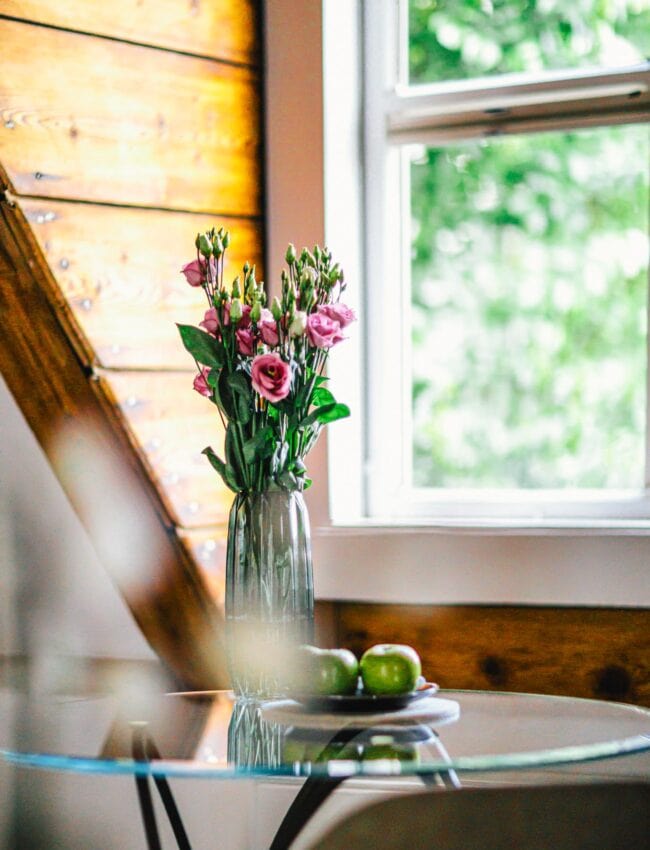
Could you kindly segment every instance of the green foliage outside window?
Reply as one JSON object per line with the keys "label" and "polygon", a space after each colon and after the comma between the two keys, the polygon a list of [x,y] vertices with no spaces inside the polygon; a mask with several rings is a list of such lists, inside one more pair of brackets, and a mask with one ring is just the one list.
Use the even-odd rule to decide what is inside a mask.
{"label": "green foliage outside window", "polygon": [[412,0],[409,4],[409,70],[411,84],[476,77],[499,73],[520,72],[602,65],[606,66],[635,64],[650,57],[650,3],[646,0]]}
{"label": "green foliage outside window", "polygon": [[[412,208],[414,483],[419,486],[552,488],[557,487],[638,487],[644,484],[646,329],[648,270],[648,169],[650,142],[647,125],[627,125],[585,130],[513,136],[424,150],[411,166]],[[493,3],[501,24],[481,29],[481,39],[493,39],[503,59],[495,71],[521,70],[516,38],[533,38],[535,25],[556,36],[538,40],[554,47],[547,65],[578,64],[583,57],[572,57],[560,14],[571,14],[574,33],[578,11],[584,24],[599,31],[598,22],[611,24],[611,7],[627,27],[648,19],[647,3],[536,3]],[[461,28],[485,13],[486,3],[412,2],[411,45],[412,74],[418,47],[434,45],[435,24],[443,13]],[[485,72],[437,43],[429,59],[419,61],[418,80],[433,72],[451,78]],[[503,26],[503,16],[514,8],[519,29]]]}

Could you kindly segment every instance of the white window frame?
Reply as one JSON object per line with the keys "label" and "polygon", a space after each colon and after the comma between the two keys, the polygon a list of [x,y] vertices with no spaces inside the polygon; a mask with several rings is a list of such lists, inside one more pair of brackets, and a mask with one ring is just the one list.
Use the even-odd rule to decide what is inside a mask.
{"label": "white window frame", "polygon": [[[407,83],[408,0],[374,0],[364,3],[365,167],[367,176],[365,205],[367,268],[372,269],[372,296],[366,303],[370,404],[366,404],[368,456],[365,515],[390,521],[445,521],[453,524],[496,523],[533,526],[559,522],[579,526],[597,522],[650,521],[650,426],[646,430],[646,466],[643,487],[636,490],[544,490],[415,488],[411,482],[412,466],[410,312],[410,190],[409,145],[438,145],[504,134],[579,128],[625,123],[641,123],[650,119],[650,61],[634,67],[504,75],[487,78],[409,87]],[[390,334],[392,348],[388,354],[385,340]],[[396,331],[402,339],[395,344]]]}
{"label": "white window frame", "polygon": [[[314,486],[306,493],[312,524],[316,598],[385,602],[455,604],[650,606],[650,528],[646,522],[590,522],[587,527],[560,521],[543,525],[414,520],[369,520],[363,516],[362,473],[367,460],[362,451],[362,401],[368,378],[364,321],[351,328],[350,341],[334,350],[330,371],[335,395],[352,406],[352,418],[332,425],[307,460]],[[363,307],[363,210],[360,46],[363,30],[359,0],[265,0],[265,56],[267,281],[278,279],[288,241],[301,244],[326,243],[343,265],[350,285],[346,295]],[[367,276],[367,290],[375,295],[374,266]]]}

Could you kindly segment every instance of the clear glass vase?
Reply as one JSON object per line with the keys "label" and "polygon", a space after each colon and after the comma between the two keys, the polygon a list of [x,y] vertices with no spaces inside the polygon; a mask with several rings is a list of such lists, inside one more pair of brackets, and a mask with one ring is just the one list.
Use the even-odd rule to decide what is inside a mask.
{"label": "clear glass vase", "polygon": [[226,636],[229,664],[233,688],[238,695],[257,697],[273,696],[282,693],[293,663],[291,653],[298,644],[311,642],[313,638],[313,586],[310,531],[308,513],[301,492],[277,489],[237,494],[230,513],[228,535],[226,577]]}
{"label": "clear glass vase", "polygon": [[274,723],[270,723],[264,720],[262,710],[262,703],[254,699],[240,698],[235,702],[228,729],[228,761],[236,768],[254,768],[258,767],[271,768],[279,766],[282,761],[283,741],[286,729]]}

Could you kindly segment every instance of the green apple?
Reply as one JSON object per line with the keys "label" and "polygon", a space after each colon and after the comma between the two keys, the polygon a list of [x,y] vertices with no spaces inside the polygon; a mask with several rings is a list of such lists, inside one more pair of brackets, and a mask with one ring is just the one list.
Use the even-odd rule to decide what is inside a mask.
{"label": "green apple", "polygon": [[411,646],[398,644],[380,644],[372,647],[365,652],[360,661],[360,669],[364,692],[375,695],[395,695],[413,692],[421,672],[421,662],[417,653]]}
{"label": "green apple", "polygon": [[340,695],[354,693],[357,689],[359,670],[358,661],[352,652],[346,649],[321,649],[311,646],[306,646],[301,648],[302,657],[301,661],[302,675],[303,680],[302,689],[309,693],[323,695]]}
{"label": "green apple", "polygon": [[362,759],[366,761],[390,759],[391,760],[398,760],[402,762],[419,762],[419,756],[418,752],[413,744],[405,744],[387,743],[385,744],[369,744],[364,747],[362,754]]}
{"label": "green apple", "polygon": [[358,760],[358,746],[349,743],[344,745],[339,744],[317,745],[319,744],[307,746],[305,760],[315,763],[324,762],[335,760]]}
{"label": "green apple", "polygon": [[305,742],[288,738],[283,742],[282,755],[282,759],[284,763],[292,764],[295,762],[300,762],[305,760]]}

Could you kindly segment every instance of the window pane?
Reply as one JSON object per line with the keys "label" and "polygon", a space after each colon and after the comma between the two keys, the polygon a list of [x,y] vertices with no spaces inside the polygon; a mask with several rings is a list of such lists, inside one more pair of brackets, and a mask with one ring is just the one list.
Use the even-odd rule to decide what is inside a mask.
{"label": "window pane", "polygon": [[426,83],[513,72],[538,72],[544,70],[593,66],[618,66],[643,62],[650,54],[650,4],[643,0],[509,0],[409,0],[409,71],[411,84]]}
{"label": "window pane", "polygon": [[429,148],[412,164],[413,474],[415,486],[558,488],[640,487],[644,478],[646,300],[648,273],[648,166],[650,151],[648,127],[631,124],[583,131],[514,136],[442,148]]}

